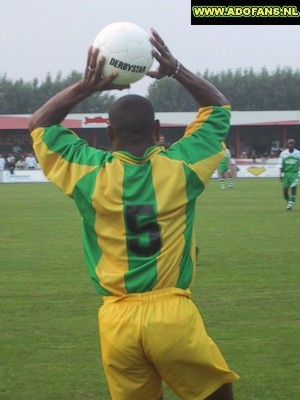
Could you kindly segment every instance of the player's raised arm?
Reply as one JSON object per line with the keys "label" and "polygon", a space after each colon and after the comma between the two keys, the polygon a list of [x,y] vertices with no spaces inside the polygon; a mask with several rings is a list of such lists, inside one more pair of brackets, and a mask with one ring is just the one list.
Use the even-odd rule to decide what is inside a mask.
{"label": "player's raised arm", "polygon": [[45,127],[61,123],[68,113],[78,104],[93,93],[96,92],[116,89],[120,90],[131,87],[128,85],[113,84],[112,82],[117,75],[117,73],[113,73],[104,79],[101,74],[105,59],[102,56],[97,64],[97,60],[99,49],[90,47],[88,53],[87,61],[84,75],[82,79],[74,84],[64,89],[51,98],[33,114],[29,121],[29,129],[31,131],[38,127]]}
{"label": "player's raised arm", "polygon": [[148,72],[148,76],[158,79],[168,76],[172,77],[182,84],[185,88],[194,97],[196,101],[201,107],[208,106],[219,106],[228,105],[229,103],[225,96],[211,83],[193,73],[183,66],[172,54],[162,39],[156,31],[153,28],[151,31],[152,35],[150,39],[155,49],[153,52],[154,57],[159,63],[158,70]]}

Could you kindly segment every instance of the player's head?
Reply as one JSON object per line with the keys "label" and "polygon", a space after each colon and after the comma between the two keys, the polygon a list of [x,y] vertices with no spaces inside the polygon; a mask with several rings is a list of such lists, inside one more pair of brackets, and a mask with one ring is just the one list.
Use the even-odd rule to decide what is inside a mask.
{"label": "player's head", "polygon": [[293,139],[288,139],[287,144],[289,150],[293,150],[295,146],[295,140]]}
{"label": "player's head", "polygon": [[111,140],[118,140],[122,142],[126,141],[140,143],[144,141],[149,142],[149,140],[156,141],[159,133],[159,122],[155,119],[153,106],[150,101],[143,97],[138,95],[127,95],[118,99],[109,109],[109,135]]}

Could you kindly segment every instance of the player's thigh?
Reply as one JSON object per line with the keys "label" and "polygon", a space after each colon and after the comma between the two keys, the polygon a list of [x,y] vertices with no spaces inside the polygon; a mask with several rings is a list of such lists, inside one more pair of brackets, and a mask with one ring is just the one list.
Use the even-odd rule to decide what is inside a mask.
{"label": "player's thigh", "polygon": [[142,314],[142,308],[133,303],[126,303],[118,302],[102,306],[99,311],[99,328],[101,347],[101,351],[103,366],[111,394],[113,400],[121,400],[144,399],[146,400],[159,399],[161,391],[161,379],[153,365],[148,361],[144,354],[141,341],[141,335],[140,322]]}
{"label": "player's thigh", "polygon": [[282,188],[285,190],[289,189],[290,185],[290,181],[289,176],[288,174],[285,174],[282,181]]}
{"label": "player's thigh", "polygon": [[289,172],[290,173],[285,173],[283,180],[283,187],[284,189],[288,189],[293,187],[297,187],[298,183],[299,183],[298,174],[293,173]]}
{"label": "player's thigh", "polygon": [[[152,360],[160,374],[167,383],[178,396],[183,399],[190,399],[205,398],[216,390],[225,383],[237,380],[239,378],[229,369],[225,360],[214,341],[208,336],[200,314],[192,301],[188,298],[182,297],[170,307],[170,302],[162,302],[150,316],[149,330],[147,336],[147,344],[146,349],[148,356]],[[164,319],[158,317],[164,314]]]}
{"label": "player's thigh", "polygon": [[299,181],[298,174],[294,174],[293,178],[291,179],[291,183],[290,187],[295,191],[299,183]]}

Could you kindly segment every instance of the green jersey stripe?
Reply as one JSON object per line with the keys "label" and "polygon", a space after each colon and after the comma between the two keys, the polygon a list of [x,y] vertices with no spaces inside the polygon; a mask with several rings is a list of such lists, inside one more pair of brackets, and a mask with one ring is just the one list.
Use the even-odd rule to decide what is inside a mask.
{"label": "green jersey stripe", "polygon": [[82,217],[82,227],[83,243],[89,274],[96,289],[100,289],[103,294],[109,295],[112,294],[104,289],[99,282],[99,278],[96,273],[96,267],[103,253],[98,245],[98,238],[95,230],[96,218],[96,212],[92,200],[95,187],[95,181],[100,169],[96,169],[78,182],[73,195],[74,200]]}
{"label": "green jersey stripe", "polygon": [[179,278],[177,283],[177,287],[183,288],[187,288],[191,283],[193,279],[195,273],[195,269],[194,262],[192,258],[192,247],[195,241],[194,234],[194,228],[195,206],[196,200],[198,196],[204,189],[204,185],[202,181],[199,181],[199,179],[193,170],[184,165],[184,170],[186,178],[186,195],[187,201],[185,215],[186,213],[186,226],[187,228],[184,233],[185,246],[182,255],[182,259],[180,265],[180,271]]}
{"label": "green jersey stripe", "polygon": [[157,210],[152,180],[151,162],[142,165],[138,165],[125,164],[124,176],[123,197],[122,201],[124,206],[124,219],[126,222],[126,241],[128,257],[128,270],[125,274],[125,286],[128,293],[152,290],[156,283],[157,277],[157,271],[155,259],[160,250],[161,245],[159,228],[156,219]]}
{"label": "green jersey stripe", "polygon": [[[225,140],[229,128],[230,108],[211,107],[207,107],[202,115],[202,118],[197,119],[192,124],[187,127],[184,137],[178,142],[175,145],[189,161],[189,163],[193,164],[220,152],[223,151],[221,142]],[[184,144],[188,137],[189,145],[186,149]],[[201,108],[198,115],[200,117]],[[187,149],[190,151],[186,154]]]}
{"label": "green jersey stripe", "polygon": [[[62,158],[69,162],[76,163],[82,165],[95,166],[99,166],[103,165],[107,162],[107,158],[102,156],[107,154],[101,150],[93,148],[88,146],[85,140],[81,139],[73,132],[61,126],[55,126],[46,128],[43,136],[43,140],[46,145],[51,152],[60,154]],[[53,135],[54,130],[57,134]],[[69,150],[66,152],[66,148]]]}

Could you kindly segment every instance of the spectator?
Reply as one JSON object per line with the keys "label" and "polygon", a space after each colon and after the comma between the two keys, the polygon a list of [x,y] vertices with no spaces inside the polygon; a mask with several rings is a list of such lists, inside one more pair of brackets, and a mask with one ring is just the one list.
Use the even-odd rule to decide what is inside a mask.
{"label": "spectator", "polygon": [[21,156],[16,162],[15,166],[17,170],[21,170],[26,169],[26,166],[25,157],[26,156],[22,155]]}
{"label": "spectator", "polygon": [[257,155],[255,149],[252,149],[250,154],[250,158],[252,158],[253,163],[257,163],[256,162]]}
{"label": "spectator", "polygon": [[6,163],[6,161],[2,154],[0,154],[0,171],[3,171],[5,167]]}
{"label": "spectator", "polygon": [[11,153],[9,153],[7,159],[6,157],[7,166],[12,176],[14,173],[15,168],[16,160],[15,156]]}
{"label": "spectator", "polygon": [[283,149],[280,146],[280,142],[278,140],[274,140],[273,142],[272,140],[270,151],[271,158],[278,158],[280,154]]}
{"label": "spectator", "polygon": [[170,147],[170,143],[168,142],[166,142],[166,140],[165,135],[161,133],[159,136],[157,143],[160,146],[162,146],[166,148]]}
{"label": "spectator", "polygon": [[37,165],[37,161],[35,157],[34,157],[32,153],[28,153],[27,157],[25,159],[25,164],[28,169],[35,169]]}
{"label": "spectator", "polygon": [[270,155],[266,152],[265,152],[262,157],[261,160],[264,165],[268,160],[269,156]]}
{"label": "spectator", "polygon": [[16,141],[12,147],[12,153],[17,154],[21,153],[22,150],[20,145],[19,145]]}

